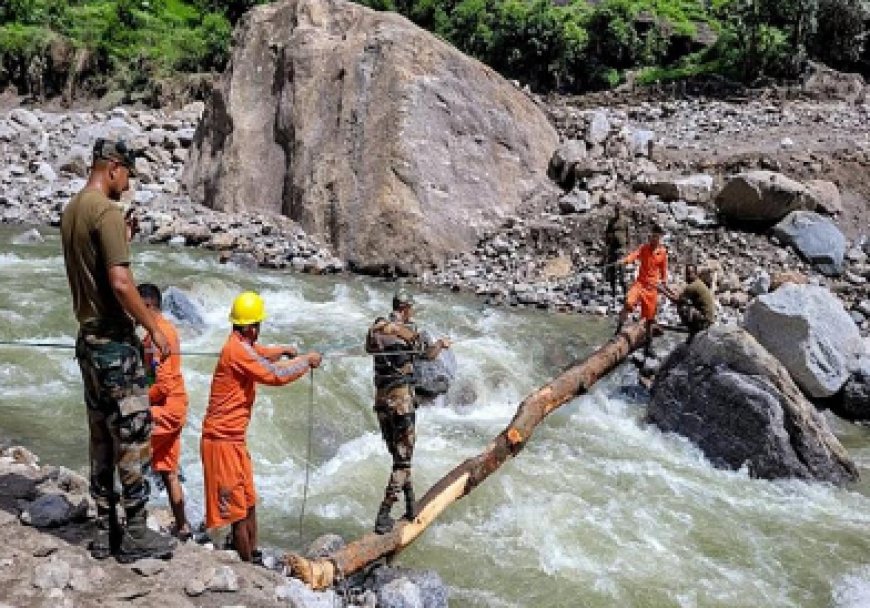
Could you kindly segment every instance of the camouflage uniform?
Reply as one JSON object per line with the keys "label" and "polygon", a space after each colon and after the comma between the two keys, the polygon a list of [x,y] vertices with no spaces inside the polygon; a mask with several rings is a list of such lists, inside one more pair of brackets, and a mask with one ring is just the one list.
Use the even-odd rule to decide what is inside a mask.
{"label": "camouflage uniform", "polygon": [[614,216],[608,221],[605,231],[605,239],[606,251],[604,263],[610,266],[605,269],[605,276],[611,287],[611,295],[615,298],[617,281],[621,285],[623,295],[627,293],[624,267],[616,263],[624,257],[629,241],[629,223],[625,215]]}
{"label": "camouflage uniform", "polygon": [[150,462],[151,417],[142,357],[142,345],[131,326],[101,327],[91,324],[83,324],[75,347],[83,379],[90,434],[91,493],[99,510],[108,510],[118,501],[114,491],[114,470],[117,465],[122,488],[121,503],[126,511],[141,509],[147,501],[150,490],[146,475]]}
{"label": "camouflage uniform", "polygon": [[397,501],[400,490],[404,493],[406,501],[406,518],[413,518],[414,498],[412,479],[412,459],[416,435],[415,430],[414,358],[422,354],[428,358],[428,350],[414,324],[403,323],[396,313],[392,313],[389,319],[378,318],[369,330],[366,343],[366,351],[374,354],[374,381],[376,390],[374,410],[377,416],[382,436],[392,457],[392,468],[381,509],[388,517],[390,508]]}

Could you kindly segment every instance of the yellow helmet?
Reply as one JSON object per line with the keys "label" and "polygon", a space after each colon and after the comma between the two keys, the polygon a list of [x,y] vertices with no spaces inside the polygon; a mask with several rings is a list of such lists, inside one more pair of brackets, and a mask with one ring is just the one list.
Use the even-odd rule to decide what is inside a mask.
{"label": "yellow helmet", "polygon": [[229,317],[229,319],[233,325],[242,326],[251,325],[263,321],[266,317],[264,301],[260,295],[252,291],[246,291],[237,296],[233,302]]}

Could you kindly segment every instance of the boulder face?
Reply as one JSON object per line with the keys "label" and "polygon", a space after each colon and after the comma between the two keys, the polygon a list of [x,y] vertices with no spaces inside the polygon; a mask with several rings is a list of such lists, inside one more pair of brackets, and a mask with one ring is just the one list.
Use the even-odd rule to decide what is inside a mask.
{"label": "boulder face", "polygon": [[653,387],[648,418],[664,431],[684,435],[697,444],[714,465],[734,469],[746,466],[753,477],[770,479],[792,477],[842,483],[858,479],[856,467],[821,415],[794,384],[786,369],[747,332],[735,326],[716,326],[697,335],[689,344],[678,347],[663,364]]}
{"label": "boulder face", "polygon": [[493,71],[393,13],[377,12],[343,0],[286,0],[252,9],[237,27],[231,62],[211,98],[195,136],[183,180],[194,199],[221,211],[256,210],[287,215],[332,244],[337,254],[361,271],[393,268],[412,271],[416,265],[443,261],[444,255],[473,246],[479,231],[508,215],[545,180],[548,161],[559,140],[554,129],[531,99]]}
{"label": "boulder face", "polygon": [[782,363],[800,387],[812,398],[827,398],[838,392],[849,378],[850,370],[863,347],[859,330],[838,299],[825,288],[811,285],[785,284],[774,292],[759,297],[748,306],[743,326],[772,354]]}
{"label": "boulder face", "polygon": [[773,234],[785,243],[793,246],[804,258],[815,266],[822,273],[828,275],[840,275],[843,269],[843,261],[846,249],[846,239],[842,233],[833,221],[816,213],[808,211],[794,211],[787,216],[774,227]]}
{"label": "boulder face", "polygon": [[813,194],[804,185],[785,176],[774,172],[758,170],[746,172],[733,176],[725,185],[716,198],[716,203],[720,213],[729,219],[750,222],[776,222],[795,210],[814,210],[818,203]]}

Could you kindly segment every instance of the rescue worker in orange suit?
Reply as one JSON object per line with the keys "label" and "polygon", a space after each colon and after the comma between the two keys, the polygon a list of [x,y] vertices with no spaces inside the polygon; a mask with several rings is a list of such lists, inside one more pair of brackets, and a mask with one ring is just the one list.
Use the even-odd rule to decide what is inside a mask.
{"label": "rescue worker in orange suit", "polygon": [[619,263],[624,265],[638,261],[640,265],[635,281],[629,289],[622,309],[619,315],[616,333],[620,332],[625,321],[630,313],[639,305],[641,316],[647,327],[647,339],[645,350],[647,356],[651,355],[652,328],[655,322],[658,299],[658,285],[667,283],[667,270],[668,260],[667,251],[660,241],[665,231],[658,225],[653,225],[648,241],[620,260]]}
{"label": "rescue worker in orange suit", "polygon": [[412,460],[415,441],[415,413],[416,407],[414,389],[415,378],[414,361],[418,356],[430,360],[437,357],[443,349],[450,347],[450,341],[444,337],[429,345],[412,321],[413,309],[413,297],[404,288],[393,295],[392,312],[388,318],[378,317],[368,331],[366,342],[366,352],[374,355],[374,382],[376,389],[374,410],[377,416],[381,433],[392,459],[392,469],[376,519],[375,532],[383,535],[392,529],[394,522],[391,516],[391,510],[401,490],[405,499],[405,512],[403,518],[409,521],[415,517],[415,498],[412,481]]}
{"label": "rescue worker in orange suit", "polygon": [[181,370],[180,342],[176,328],[162,313],[162,294],[158,287],[149,283],[138,285],[138,291],[146,306],[153,314],[157,325],[166,337],[170,347],[170,356],[161,362],[147,334],[143,340],[146,375],[152,381],[148,391],[153,426],[151,438],[152,460],[152,470],[161,476],[175,521],[175,535],[183,541],[191,537],[191,530],[185,514],[183,491],[179,477],[179,462],[181,450],[181,433],[186,421],[188,405],[188,399]]}
{"label": "rescue worker in orange suit", "polygon": [[257,343],[261,322],[266,318],[264,302],[256,292],[244,292],[234,300],[230,314],[232,331],[221,352],[214,372],[208,405],[203,424],[201,446],[204,478],[207,530],[232,525],[231,544],[243,561],[253,561],[257,547],[256,496],[251,458],[246,445],[246,431],[251,418],[257,383],[275,386],[287,385],[321,364],[321,354],[314,352],[299,356],[297,349],[291,346],[264,346]]}

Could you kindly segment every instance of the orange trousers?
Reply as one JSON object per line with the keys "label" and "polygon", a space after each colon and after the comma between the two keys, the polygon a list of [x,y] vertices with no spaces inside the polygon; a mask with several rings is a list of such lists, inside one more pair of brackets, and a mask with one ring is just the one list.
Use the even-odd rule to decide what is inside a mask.
{"label": "orange trousers", "polygon": [[257,498],[253,480],[253,471],[251,459],[245,443],[241,442],[214,440],[203,437],[201,441],[201,454],[203,467],[206,515],[206,529],[225,526],[244,519],[251,507],[255,506]]}
{"label": "orange trousers", "polygon": [[640,304],[641,317],[645,320],[654,321],[656,316],[658,295],[656,287],[648,287],[637,281],[636,281],[629,290],[626,296],[625,305],[628,310],[634,310]]}

